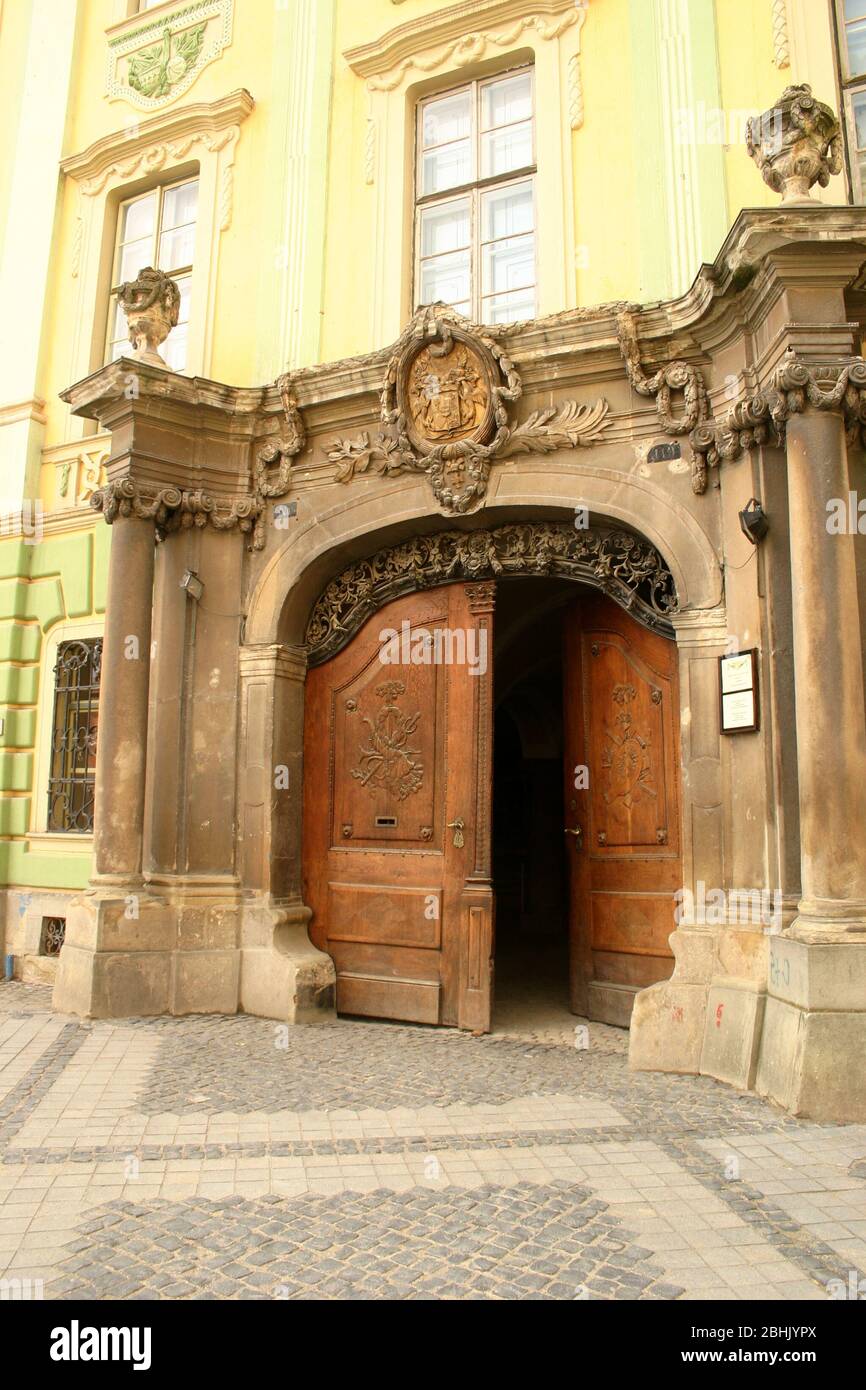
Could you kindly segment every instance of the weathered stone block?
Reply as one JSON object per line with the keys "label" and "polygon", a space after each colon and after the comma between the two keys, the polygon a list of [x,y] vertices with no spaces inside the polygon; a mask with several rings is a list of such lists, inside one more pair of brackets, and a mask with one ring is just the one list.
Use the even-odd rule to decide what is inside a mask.
{"label": "weathered stone block", "polygon": [[171,1012],[178,1015],[194,1013],[235,1013],[238,1007],[240,968],[240,954],[238,950],[218,951],[179,951],[174,954]]}
{"label": "weathered stone block", "polygon": [[629,1045],[629,1066],[636,1070],[657,1070],[697,1074],[699,1070],[707,1001],[707,984],[678,982],[671,979],[642,990],[636,997],[632,1015]]}
{"label": "weathered stone block", "polygon": [[753,1085],[764,1015],[765,995],[761,990],[714,984],[709,990],[700,1067],[701,1073],[748,1091]]}

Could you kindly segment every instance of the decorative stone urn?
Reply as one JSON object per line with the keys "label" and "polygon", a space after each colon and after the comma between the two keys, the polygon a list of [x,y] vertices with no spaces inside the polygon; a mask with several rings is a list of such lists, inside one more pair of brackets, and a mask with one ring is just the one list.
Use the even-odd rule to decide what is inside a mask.
{"label": "decorative stone urn", "polygon": [[158,350],[178,321],[180,301],[180,292],[177,285],[168,275],[151,267],[145,267],[140,272],[136,280],[122,284],[117,291],[118,300],[126,315],[130,342],[133,346],[132,358],[171,371]]}
{"label": "decorative stone urn", "polygon": [[831,175],[840,173],[842,165],[842,145],[840,124],[831,108],[813,97],[809,84],[787,87],[773,108],[748,121],[746,129],[747,149],[769,187],[782,194],[782,206],[799,205],[816,202],[809,193],[815,182],[826,188]]}

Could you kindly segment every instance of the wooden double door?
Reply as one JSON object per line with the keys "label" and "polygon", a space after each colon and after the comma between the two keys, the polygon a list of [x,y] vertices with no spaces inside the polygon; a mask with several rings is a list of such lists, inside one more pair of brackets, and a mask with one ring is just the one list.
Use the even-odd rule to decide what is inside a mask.
{"label": "wooden double door", "polygon": [[[338,1009],[341,1013],[489,1030],[493,995],[494,894],[491,876],[495,585],[456,583],[396,600],[377,611],[343,651],[307,676],[304,760],[304,895],[313,912],[310,936],[336,963]],[[678,799],[676,650],[673,642],[647,631],[608,600],[587,595],[563,613],[564,808],[563,843],[569,882],[570,1000],[576,1014],[626,1025],[636,990],[670,974],[673,962],[666,940],[673,929],[673,894],[682,882]]]}

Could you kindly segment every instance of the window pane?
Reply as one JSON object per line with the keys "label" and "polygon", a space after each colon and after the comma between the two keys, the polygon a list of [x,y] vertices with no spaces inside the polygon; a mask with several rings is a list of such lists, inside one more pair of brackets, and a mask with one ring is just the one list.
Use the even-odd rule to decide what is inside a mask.
{"label": "window pane", "polygon": [[120,241],[125,242],[153,236],[155,211],[157,203],[157,193],[151,193],[124,206],[121,222]]}
{"label": "window pane", "polygon": [[534,225],[532,187],[531,182],[526,182],[482,194],[481,241],[486,241],[533,231]]}
{"label": "window pane", "polygon": [[178,325],[170,334],[161,349],[161,354],[167,365],[176,372],[183,372],[186,366],[188,325]]}
{"label": "window pane", "polygon": [[470,299],[470,255],[468,250],[445,256],[421,263],[421,303],[428,304],[440,300],[448,304],[457,304]]}
{"label": "window pane", "polygon": [[533,286],[535,281],[534,235],[490,243],[483,248],[482,281],[482,294],[500,293]]}
{"label": "window pane", "polygon": [[111,361],[123,355],[129,347],[127,323],[126,316],[119,302],[115,300],[113,310],[111,334]]}
{"label": "window pane", "polygon": [[844,0],[844,16],[846,21],[859,18],[866,16],[866,2],[863,0]]}
{"label": "window pane", "polygon": [[481,150],[481,176],[486,177],[501,174],[527,166],[532,163],[532,126],[530,121],[520,125],[512,126],[482,135]]}
{"label": "window pane", "polygon": [[122,248],[118,273],[118,279],[119,283],[135,280],[142,268],[152,264],[153,258],[153,245],[150,239],[128,243]]}
{"label": "window pane", "polygon": [[469,136],[471,125],[471,92],[467,90],[429,103],[423,108],[422,119],[422,147],[425,148],[450,142]]}
{"label": "window pane", "polygon": [[421,210],[421,256],[426,257],[454,251],[468,246],[470,238],[470,205],[468,199],[461,199]]}
{"label": "window pane", "polygon": [[192,264],[195,238],[195,223],[184,227],[176,228],[165,231],[160,237],[159,268],[167,272]]}
{"label": "window pane", "polygon": [[510,294],[497,296],[483,300],[483,323],[503,323],[535,318],[535,297],[534,290],[530,289]]}
{"label": "window pane", "polygon": [[427,194],[435,193],[467,183],[472,178],[472,165],[470,141],[465,139],[424,154],[422,162],[422,193]]}
{"label": "window pane", "polygon": [[191,277],[187,276],[178,280],[177,283],[180,293],[180,300],[178,320],[178,326],[188,324],[190,316],[191,294]]}
{"label": "window pane", "polygon": [[857,93],[852,98],[852,106],[854,117],[856,146],[858,150],[866,150],[866,93]]}
{"label": "window pane", "polygon": [[866,20],[861,20],[846,27],[846,32],[849,75],[858,75],[866,72]]}
{"label": "window pane", "polygon": [[165,190],[163,203],[162,224],[163,230],[182,226],[197,221],[198,180],[193,181]]}
{"label": "window pane", "polygon": [[481,130],[489,130],[495,127],[529,119],[532,115],[532,98],[531,75],[527,72],[500,80],[483,87],[481,93]]}
{"label": "window pane", "polygon": [[181,296],[179,308],[178,325],[172,329],[160,350],[161,355],[169,367],[178,372],[183,372],[186,367],[188,342],[188,331],[191,303],[191,276],[185,276],[177,281]]}

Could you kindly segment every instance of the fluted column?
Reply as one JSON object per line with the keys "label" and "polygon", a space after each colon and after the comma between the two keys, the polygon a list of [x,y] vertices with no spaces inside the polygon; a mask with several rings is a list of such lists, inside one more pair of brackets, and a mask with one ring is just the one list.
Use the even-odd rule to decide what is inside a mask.
{"label": "fluted column", "polygon": [[137,882],[141,879],[154,562],[154,520],[118,514],[113,523],[103,650],[95,784],[95,882]]}

